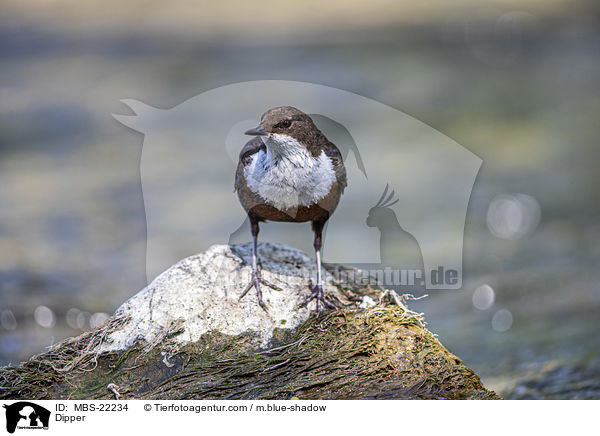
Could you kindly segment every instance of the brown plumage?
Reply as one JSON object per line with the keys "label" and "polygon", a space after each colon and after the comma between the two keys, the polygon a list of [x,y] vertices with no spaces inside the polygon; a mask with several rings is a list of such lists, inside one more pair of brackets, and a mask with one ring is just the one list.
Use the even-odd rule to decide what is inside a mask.
{"label": "brown plumage", "polygon": [[[335,307],[324,297],[322,289],[320,253],[323,227],[336,208],[347,185],[346,174],[341,154],[337,147],[329,141],[315,125],[310,117],[296,108],[285,106],[271,109],[262,116],[260,126],[245,133],[255,136],[241,150],[235,178],[235,186],[240,202],[249,216],[254,245],[253,260],[253,276],[240,298],[244,296],[252,287],[256,287],[259,305],[266,310],[266,306],[262,300],[261,283],[278,291],[279,288],[263,279],[260,274],[260,264],[257,259],[256,248],[259,223],[264,221],[305,222],[311,221],[313,230],[315,234],[314,245],[317,257],[318,276],[316,285],[310,284],[312,294],[304,301],[303,306],[315,298],[318,312],[322,303],[329,307]],[[310,204],[300,204],[289,207],[277,207],[275,202],[267,198],[263,198],[248,181],[246,171],[258,157],[266,172],[286,158],[288,164],[293,157],[292,169],[314,176],[312,180],[316,185],[315,190],[328,188],[319,185],[330,182],[329,190]],[[294,184],[287,185],[285,180],[280,181],[287,191],[282,188],[282,194],[303,195],[309,194],[298,188],[298,192],[294,194]],[[327,172],[320,183],[322,174],[307,172],[314,166],[321,164],[324,168],[318,167],[316,171]],[[277,184],[271,188],[277,190]]]}

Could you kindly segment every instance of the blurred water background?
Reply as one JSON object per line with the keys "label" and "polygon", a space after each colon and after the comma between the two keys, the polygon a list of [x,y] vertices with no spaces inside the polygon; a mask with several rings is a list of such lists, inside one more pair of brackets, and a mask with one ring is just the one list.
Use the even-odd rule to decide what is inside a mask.
{"label": "blurred water background", "polygon": [[[464,284],[462,291],[435,292],[409,305],[425,314],[431,330],[493,389],[509,398],[600,398],[600,180],[598,173],[600,127],[600,5],[584,1],[539,0],[482,2],[466,1],[395,2],[382,0],[353,5],[337,0],[325,4],[313,0],[290,4],[272,1],[219,3],[130,1],[11,0],[0,5],[0,366],[21,361],[51,344],[99,324],[130,296],[145,285],[146,227],[139,168],[143,136],[117,123],[110,114],[128,112],[119,100],[132,97],[166,109],[209,89],[239,81],[273,79],[305,81],[336,87],[375,99],[415,117],[459,142],[484,160],[471,198],[465,231]],[[192,255],[185,246],[178,255]]]}

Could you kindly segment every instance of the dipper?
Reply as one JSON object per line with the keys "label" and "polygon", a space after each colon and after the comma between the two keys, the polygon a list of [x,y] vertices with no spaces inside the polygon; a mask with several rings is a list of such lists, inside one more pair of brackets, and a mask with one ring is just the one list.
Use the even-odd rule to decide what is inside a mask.
{"label": "dipper", "polygon": [[317,312],[321,312],[321,305],[335,309],[334,304],[324,296],[322,287],[321,258],[322,234],[325,224],[333,213],[347,184],[346,172],[340,150],[324,136],[308,115],[293,107],[284,106],[271,109],[262,115],[260,125],[244,134],[255,136],[241,150],[235,178],[235,187],[241,204],[247,213],[250,221],[253,246],[252,278],[242,293],[240,299],[244,297],[252,287],[256,288],[259,304],[266,312],[267,308],[262,298],[261,284],[280,292],[280,288],[262,278],[260,262],[258,258],[257,243],[260,222],[273,221],[301,223],[310,221],[312,225],[317,266],[317,279],[315,285],[311,280],[309,287],[312,292],[302,303],[301,307],[315,299]]}

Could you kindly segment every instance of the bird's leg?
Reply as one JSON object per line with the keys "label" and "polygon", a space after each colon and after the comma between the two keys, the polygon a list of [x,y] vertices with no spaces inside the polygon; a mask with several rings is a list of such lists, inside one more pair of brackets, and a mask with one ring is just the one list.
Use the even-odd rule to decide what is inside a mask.
{"label": "bird's leg", "polygon": [[257,246],[257,242],[259,230],[259,226],[258,221],[251,220],[251,231],[253,239],[252,266],[252,278],[238,299],[240,300],[247,294],[252,287],[255,287],[257,292],[258,303],[263,310],[268,311],[267,307],[262,298],[262,291],[260,285],[260,283],[277,291],[283,291],[282,289],[266,280],[261,277],[261,266],[258,257]]}
{"label": "bird's leg", "polygon": [[324,222],[313,222],[313,230],[315,234],[314,245],[316,255],[317,269],[317,281],[316,286],[311,279],[309,287],[312,292],[301,304],[300,307],[306,306],[310,301],[315,300],[316,304],[317,313],[321,313],[321,303],[328,308],[334,309],[337,307],[324,296],[322,284],[321,245],[322,247],[322,231],[324,226]]}

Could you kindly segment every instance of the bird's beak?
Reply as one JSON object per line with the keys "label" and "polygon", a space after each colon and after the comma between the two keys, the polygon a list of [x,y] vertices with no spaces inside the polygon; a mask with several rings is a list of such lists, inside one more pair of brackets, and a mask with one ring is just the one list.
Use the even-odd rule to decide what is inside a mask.
{"label": "bird's beak", "polygon": [[266,136],[268,133],[263,129],[264,128],[260,125],[256,127],[256,128],[248,130],[244,132],[246,135],[259,136]]}

